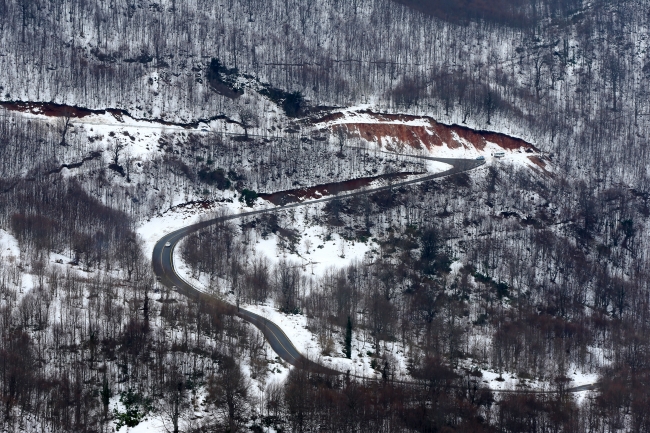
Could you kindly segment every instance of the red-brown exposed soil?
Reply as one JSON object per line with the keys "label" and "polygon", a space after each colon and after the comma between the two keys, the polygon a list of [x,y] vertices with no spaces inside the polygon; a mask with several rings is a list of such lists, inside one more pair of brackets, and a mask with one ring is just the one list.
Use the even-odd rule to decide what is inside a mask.
{"label": "red-brown exposed soil", "polygon": [[141,120],[169,126],[179,126],[185,128],[197,128],[201,122],[209,123],[214,120],[223,120],[227,123],[241,124],[240,123],[222,114],[217,115],[207,119],[201,119],[194,122],[186,123],[172,122],[159,119],[140,118],[132,116],[129,111],[111,108],[103,110],[96,110],[80,107],[44,102],[0,101],[0,106],[8,110],[48,116],[51,117],[61,117],[68,116],[72,118],[82,118],[95,114],[99,115],[109,113],[120,122],[124,122],[123,116],[127,116],[136,121]]}
{"label": "red-brown exposed soil", "polygon": [[530,155],[532,156],[528,156],[528,159],[536,165],[540,169],[533,168],[534,170],[543,175],[554,177],[553,173],[548,170],[547,169],[547,164],[543,159],[536,155]]}
{"label": "red-brown exposed soil", "polygon": [[541,168],[545,170],[546,168],[546,164],[540,157],[536,156],[529,156],[528,159],[535,164]]}
{"label": "red-brown exposed soil", "polygon": [[524,140],[503,134],[486,131],[478,131],[486,141],[492,142],[507,150],[512,150],[523,149],[527,151],[540,152],[537,148],[531,144],[524,141]]}
{"label": "red-brown exposed soil", "polygon": [[[529,152],[538,152],[537,148],[521,139],[508,136],[504,134],[487,131],[474,130],[460,125],[447,125],[440,123],[429,117],[420,117],[401,114],[395,114],[375,113],[367,110],[359,112],[368,115],[379,121],[377,123],[357,122],[335,124],[330,126],[332,130],[343,127],[349,136],[362,139],[390,147],[409,146],[416,149],[426,148],[430,150],[434,147],[446,145],[451,149],[472,146],[479,150],[483,150],[488,142],[494,143],[506,150],[523,150]],[[335,122],[343,117],[343,113],[333,113],[313,122],[317,125],[328,122]],[[416,120],[429,125],[410,125],[396,122],[411,122]]]}
{"label": "red-brown exposed soil", "polygon": [[78,107],[49,103],[25,102],[0,102],[0,106],[1,106],[9,110],[43,115],[53,117],[57,117],[68,116],[74,118],[82,118],[94,114],[104,114],[106,110],[92,110]]}
{"label": "red-brown exposed soil", "polygon": [[280,205],[299,202],[306,199],[313,199],[358,189],[369,185],[374,181],[380,179],[394,180],[403,179],[410,175],[419,174],[424,173],[409,172],[404,173],[394,173],[371,177],[355,179],[341,182],[330,183],[319,185],[313,187],[290,190],[266,194],[265,193],[259,194],[259,197],[268,201],[276,205]]}

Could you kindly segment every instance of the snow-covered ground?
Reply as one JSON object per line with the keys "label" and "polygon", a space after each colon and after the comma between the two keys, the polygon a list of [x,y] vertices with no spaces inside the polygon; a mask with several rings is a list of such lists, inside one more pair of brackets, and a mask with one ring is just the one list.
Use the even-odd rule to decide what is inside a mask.
{"label": "snow-covered ground", "polygon": [[201,217],[209,214],[212,209],[207,209],[201,206],[189,205],[176,208],[158,216],[154,217],[137,227],[136,231],[143,242],[145,257],[151,257],[155,245],[160,238],[169,233],[197,222]]}
{"label": "snow-covered ground", "polygon": [[19,260],[20,256],[20,249],[17,241],[15,237],[6,231],[0,228],[0,260],[6,261]]}
{"label": "snow-covered ground", "polygon": [[322,276],[329,267],[343,267],[356,260],[362,260],[367,254],[371,254],[377,245],[372,240],[365,243],[347,240],[335,233],[327,234],[326,229],[316,226],[309,226],[305,227],[298,222],[295,227],[300,233],[301,241],[294,252],[289,251],[285,248],[279,249],[278,244],[278,236],[270,235],[265,239],[259,238],[255,246],[255,254],[267,256],[271,263],[277,264],[282,258],[301,266],[304,271],[308,271],[311,275]]}
{"label": "snow-covered ground", "polygon": [[[301,235],[301,241],[294,252],[278,247],[278,236],[270,235],[265,239],[258,237],[254,248],[255,254],[266,256],[270,262],[276,264],[283,258],[302,267],[304,272],[318,277],[323,275],[329,268],[341,268],[356,260],[371,259],[377,252],[378,245],[371,240],[366,243],[347,241],[335,233],[328,234],[324,228],[311,225],[306,220],[310,211],[306,209],[295,213],[293,226]],[[350,374],[360,377],[379,377],[381,372],[371,367],[373,347],[372,337],[365,331],[353,332],[352,353],[351,359],[347,359],[343,353],[343,334],[335,335],[333,349],[329,356],[323,355],[324,347],[317,335],[309,329],[307,316],[300,314],[287,314],[279,311],[272,299],[262,304],[241,304],[241,307],[267,318],[278,325],[302,354],[317,362],[343,372],[350,370]],[[497,372],[485,369],[471,363],[460,367],[480,370],[482,376],[479,380],[491,389],[498,390],[550,390],[552,385],[547,381],[520,379],[510,372],[505,372],[501,376]],[[388,354],[395,369],[393,373],[397,379],[409,379],[407,364],[408,359],[403,348],[398,343],[382,342],[382,354]],[[179,254],[175,254],[174,261],[177,272],[187,281],[196,287],[208,293],[213,293],[204,274],[198,279],[192,276],[190,269],[182,260]],[[570,369],[568,376],[572,381],[566,387],[573,387],[594,383],[598,375],[581,372],[577,369]],[[278,380],[287,374],[286,365],[279,365],[271,370],[271,375]],[[222,290],[220,296],[231,303],[235,302],[234,296]],[[452,273],[458,273],[460,262],[455,262],[452,266]],[[578,394],[583,397],[590,391],[583,391]],[[273,354],[269,345],[267,351]],[[308,251],[306,245],[310,246]]]}
{"label": "snow-covered ground", "polygon": [[[9,277],[7,281],[18,289],[15,300],[20,301],[29,291],[35,287],[35,277],[30,273],[24,272],[25,260],[21,251],[18,240],[7,231],[0,229],[0,265],[0,271],[8,271]],[[51,254],[50,262],[53,262],[58,255]],[[4,299],[0,299],[1,306]]]}
{"label": "snow-covered ground", "polygon": [[[525,390],[548,391],[556,388],[548,381],[544,380],[521,378],[511,372],[502,372],[500,375],[498,371],[476,368],[482,374],[478,380],[491,389],[508,391],[513,390]],[[597,373],[587,373],[581,372],[576,368],[567,372],[567,378],[571,381],[566,384],[566,388],[572,388],[596,383],[598,378]],[[466,362],[463,366],[474,370],[477,366],[470,362]],[[575,394],[580,398],[584,397],[589,391],[582,391]]]}
{"label": "snow-covered ground", "polygon": [[[236,123],[230,123],[220,119],[200,123],[195,127],[170,124],[147,120],[135,119],[125,115],[115,115],[107,112],[102,114],[95,113],[85,116],[70,119],[71,132],[78,128],[86,130],[88,137],[98,141],[106,141],[111,140],[128,145],[128,151],[133,159],[145,158],[157,148],[159,139],[162,135],[172,133],[184,135],[191,134],[230,134],[239,135],[244,133],[243,129]],[[40,114],[38,110],[20,113],[30,120],[52,124],[60,118]]]}
{"label": "snow-covered ground", "polygon": [[[280,238],[274,234],[254,237],[254,254],[266,256],[273,265],[285,259],[301,267],[307,275],[322,276],[331,268],[345,267],[353,261],[370,260],[377,254],[378,244],[371,240],[364,242],[345,239],[337,233],[331,233],[325,228],[313,224],[310,218],[322,209],[322,203],[285,212],[293,212],[291,228],[298,233],[299,240],[293,249],[280,246]],[[343,334],[335,334],[332,349],[329,355],[323,355],[324,349],[316,334],[309,329],[307,316],[299,314],[283,314],[270,299],[266,304],[241,306],[274,321],[287,335],[299,351],[310,358],[334,369],[360,377],[380,377],[380,372],[371,366],[374,349],[371,336],[365,331],[353,332],[351,360],[343,356]],[[108,145],[108,135],[128,145],[125,149],[134,160],[150,158],[157,149],[159,137],[173,130],[180,135],[191,132],[208,134],[215,129],[231,127],[225,122],[216,121],[215,125],[201,125],[194,130],[125,118],[121,121],[110,113],[72,120],[76,128],[85,128],[89,136],[102,140]],[[154,245],[165,234],[196,222],[220,209],[236,214],[252,210],[239,203],[233,191],[225,191],[224,197],[232,200],[219,203],[178,205],[137,225],[136,231],[144,242],[145,256],[151,257]],[[474,158],[479,155],[486,156],[487,164],[518,164],[535,165],[526,153],[519,151],[506,152],[504,158],[495,158],[490,155],[503,149],[496,144],[488,142],[482,153],[465,146],[454,150],[442,145],[432,155],[437,157]],[[518,389],[521,385],[541,390],[550,388],[546,381],[522,380],[507,373],[503,373],[503,380],[498,380],[499,374],[493,371],[481,370],[483,383],[493,389]],[[403,347],[394,342],[381,342],[382,354],[390,357],[396,379],[408,379],[407,356]],[[267,343],[267,352],[271,362],[265,382],[254,381],[255,388],[263,390],[266,383],[285,380],[290,366],[276,359]],[[6,231],[0,229],[0,261],[20,260],[20,251],[17,240]],[[174,263],[180,275],[198,288],[210,292],[206,278],[195,279],[177,253]],[[130,432],[160,431],[163,427],[159,418],[152,416]],[[596,375],[569,371],[572,383],[567,386],[578,386],[595,382]],[[444,171],[450,165],[427,160],[427,168],[430,173]],[[65,257],[51,254],[50,261],[54,267],[70,268]],[[33,274],[25,273],[22,279],[22,288],[26,292],[35,287]],[[257,200],[253,209],[272,207],[268,202]],[[424,120],[408,120],[404,123],[423,127]],[[119,407],[118,398],[114,397],[110,405]],[[29,114],[35,118],[51,121],[43,116]],[[243,361],[242,368],[246,371],[251,368]],[[383,185],[379,180],[368,188]],[[74,272],[84,273],[81,269],[74,268]],[[230,128],[238,134],[236,125]],[[224,293],[227,300],[235,301]],[[199,412],[195,416],[207,416]]]}
{"label": "snow-covered ground", "polygon": [[[322,343],[314,332],[309,329],[307,317],[303,314],[289,314],[281,312],[275,305],[271,298],[264,303],[260,304],[239,304],[242,308],[260,315],[272,321],[279,326],[289,338],[300,353],[316,362],[342,372],[350,371],[353,376],[375,378],[381,374],[371,366],[372,359],[370,355],[374,352],[372,338],[367,331],[353,332],[352,349],[352,355],[350,359],[346,358],[343,352],[343,335],[338,335],[336,339],[332,341],[333,349],[329,355],[323,355],[324,348]],[[177,273],[186,281],[203,292],[215,294],[232,304],[236,303],[235,296],[224,291],[215,292],[216,285],[209,286],[205,274],[198,278],[192,276],[190,269],[180,258],[180,254],[175,254],[174,262]],[[382,354],[390,356],[394,369],[393,373],[397,379],[404,379],[408,378],[407,361],[403,348],[399,343],[391,342],[382,342]],[[267,353],[271,355],[269,360],[278,360],[277,364],[269,368],[271,379],[276,380],[283,380],[288,372],[289,366],[279,360],[268,343],[265,343]]]}
{"label": "snow-covered ground", "polygon": [[[314,208],[308,207],[295,212],[292,228],[299,232],[300,240],[295,251],[279,247],[277,235],[271,234],[265,239],[258,236],[254,246],[254,255],[265,255],[273,265],[283,259],[301,266],[304,272],[315,277],[324,275],[328,269],[343,267],[355,261],[370,259],[377,253],[378,245],[372,241],[362,242],[347,240],[335,233],[329,233],[322,227],[310,225],[307,219]],[[371,336],[365,331],[353,333],[352,352],[351,360],[343,355],[343,335],[334,342],[334,349],[330,356],[323,355],[323,348],[315,333],[308,329],[306,316],[299,314],[286,314],[279,311],[270,299],[264,304],[260,305],[241,304],[242,308],[256,313],[273,321],[283,330],[302,354],[314,360],[337,370],[361,377],[376,377],[380,374],[370,366],[372,359],[368,354],[374,352]],[[191,218],[176,214],[153,220],[140,229],[150,250],[156,242],[163,234],[191,223]],[[174,265],[177,272],[182,278],[198,289],[207,293],[214,293],[218,284],[209,285],[207,275],[193,276],[189,267],[183,261],[179,252],[180,248],[174,250]],[[392,373],[399,379],[407,378],[406,366],[407,362],[403,347],[394,342],[382,342],[382,354],[390,354],[395,369]],[[217,294],[231,303],[235,302],[234,296],[222,289]],[[271,370],[274,375],[285,375],[287,370],[279,367]],[[267,351],[273,353],[269,345]]]}
{"label": "snow-covered ground", "polygon": [[[349,371],[351,375],[359,377],[376,378],[381,376],[380,372],[370,366],[373,358],[369,355],[374,352],[373,341],[366,331],[353,332],[351,359],[346,358],[343,352],[343,333],[336,335],[332,352],[328,355],[323,355],[323,348],[316,335],[308,329],[307,316],[300,314],[286,314],[279,311],[272,302],[258,305],[242,304],[243,308],[267,318],[277,324],[290,339],[296,348],[305,356],[321,364],[342,372]],[[382,342],[382,355],[390,356],[394,370],[391,372],[396,379],[404,379],[408,378],[407,361],[403,348],[399,343],[387,342]]]}

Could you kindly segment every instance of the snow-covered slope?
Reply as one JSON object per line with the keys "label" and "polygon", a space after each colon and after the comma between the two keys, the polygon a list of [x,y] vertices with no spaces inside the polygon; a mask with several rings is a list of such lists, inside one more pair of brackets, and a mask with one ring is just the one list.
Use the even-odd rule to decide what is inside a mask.
{"label": "snow-covered slope", "polygon": [[533,145],[521,139],[489,131],[478,131],[462,126],[439,123],[431,117],[400,114],[393,114],[374,112],[368,109],[351,108],[334,112],[313,121],[317,128],[337,133],[341,128],[349,136],[373,143],[392,151],[416,150],[427,151],[431,156],[446,157],[469,157],[483,155],[500,151],[513,152],[525,152],[529,154],[538,154],[539,150]]}
{"label": "snow-covered slope", "polygon": [[317,130],[327,132],[341,139],[356,141],[365,145],[369,144],[388,151],[444,158],[472,158],[500,159],[546,171],[550,170],[548,162],[534,145],[518,138],[499,133],[488,131],[474,130],[464,126],[443,124],[430,117],[401,114],[391,114],[372,111],[367,105],[338,110],[313,120],[314,126]]}

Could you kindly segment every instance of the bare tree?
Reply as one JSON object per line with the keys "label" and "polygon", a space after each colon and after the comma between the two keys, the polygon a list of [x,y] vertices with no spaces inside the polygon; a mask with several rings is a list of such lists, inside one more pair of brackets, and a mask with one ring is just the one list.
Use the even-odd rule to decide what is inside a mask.
{"label": "bare tree", "polygon": [[61,138],[59,145],[62,146],[67,146],[66,135],[71,125],[72,111],[70,107],[64,107],[62,116],[61,116],[58,121]]}
{"label": "bare tree", "polygon": [[258,126],[259,122],[259,117],[249,108],[245,107],[240,109],[238,113],[240,121],[240,124],[244,130],[245,134],[245,138],[248,139],[248,131],[250,128],[254,128]]}
{"label": "bare tree", "polygon": [[224,356],[222,359],[220,369],[218,373],[210,378],[208,386],[208,396],[211,402],[224,414],[226,431],[230,433],[236,433],[246,420],[245,416],[248,411],[250,405],[249,400],[249,389],[250,385],[247,379],[242,372],[240,367],[231,356]]}
{"label": "bare tree", "polygon": [[159,408],[163,423],[171,422],[171,431],[174,433],[179,433],[180,422],[185,411],[189,409],[189,404],[186,385],[186,379],[182,373],[179,365],[177,365],[178,360],[174,359],[171,365],[166,372],[166,379],[163,388],[164,397],[160,401]]}
{"label": "bare tree", "polygon": [[335,134],[337,141],[339,145],[339,152],[342,156],[343,152],[343,148],[348,138],[348,134],[344,125],[340,124],[335,130]]}
{"label": "bare tree", "polygon": [[117,165],[119,165],[119,160],[121,152],[125,147],[125,145],[118,140],[116,140],[114,144],[111,148],[112,162],[112,164]]}

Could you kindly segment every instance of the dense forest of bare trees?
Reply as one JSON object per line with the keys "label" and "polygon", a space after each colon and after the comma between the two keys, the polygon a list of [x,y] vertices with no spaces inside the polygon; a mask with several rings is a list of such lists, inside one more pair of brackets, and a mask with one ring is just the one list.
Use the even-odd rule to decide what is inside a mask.
{"label": "dense forest of bare trees", "polygon": [[[465,18],[452,19],[462,13],[449,2],[402,1],[412,9],[387,0],[359,2],[229,1],[222,5],[202,1],[180,2],[22,2],[2,1],[2,99],[9,100],[51,101],[100,109],[123,108],[139,117],[193,120],[224,114],[232,118],[261,102],[253,88],[277,100],[290,116],[300,112],[300,103],[290,93],[298,90],[311,105],[343,105],[370,102],[387,109],[426,113],[442,120],[509,132],[529,139],[545,150],[556,153],[566,168],[607,181],[645,182],[646,145],[649,104],[644,84],[648,70],[644,29],[647,25],[646,1],[601,2],[511,1],[496,3],[468,2]],[[583,167],[585,158],[593,170],[591,174]]]}
{"label": "dense forest of bare trees", "polygon": [[[293,225],[295,210],[213,226],[187,239],[181,256],[199,274],[208,274],[215,287],[235,293],[242,302],[255,303],[272,299],[285,312],[307,314],[311,329],[323,341],[339,339],[350,317],[356,331],[368,334],[384,384],[348,382],[295,371],[282,389],[268,388],[263,399],[255,398],[245,382],[223,383],[233,375],[230,360],[246,354],[253,376],[267,375],[267,353],[258,334],[229,315],[197,301],[187,301],[155,285],[133,229],[134,220],[164,207],[165,197],[151,196],[154,207],[125,213],[134,201],[113,186],[126,176],[108,168],[114,157],[87,159],[70,178],[51,170],[62,162],[35,152],[33,159],[18,153],[28,175],[7,177],[3,182],[1,225],[16,237],[25,256],[2,264],[4,422],[16,428],[41,425],[56,431],[102,429],[107,420],[131,419],[122,412],[107,412],[106,392],[135,407],[132,417],[145,412],[187,429],[194,389],[212,390],[216,423],[227,422],[230,429],[256,423],[305,429],[337,420],[332,429],[399,430],[428,431],[437,427],[498,429],[502,431],[589,431],[596,428],[614,431],[633,422],[637,431],[643,431],[647,422],[644,410],[647,342],[647,194],[623,187],[589,191],[583,182],[506,164],[417,186],[335,201],[304,210],[304,219],[342,237],[362,242],[374,237],[381,248],[373,258],[330,271],[318,279],[286,260],[274,266],[262,256],[251,256],[257,237],[276,236],[281,249],[294,252],[301,240]],[[317,150],[298,139],[292,153],[282,151],[283,142],[261,146],[253,141],[239,142],[226,138],[211,146],[211,136],[176,142],[172,134],[160,143],[178,156],[153,160],[162,176],[132,174],[129,188],[140,188],[154,176],[162,187],[166,169],[171,190],[184,184],[229,190],[254,185],[230,171],[241,169],[242,155],[263,159],[280,153],[273,166],[284,173]],[[477,372],[458,373],[467,358],[505,374],[546,380],[558,394],[495,396],[480,387]],[[393,339],[402,342],[412,363],[410,377],[432,385],[424,395],[420,386],[392,382],[392,359],[382,348]],[[564,389],[569,368],[601,373],[600,391],[579,405]],[[377,153],[349,148],[340,156],[338,145],[320,155],[363,175],[367,167],[383,168]],[[230,185],[202,180],[200,158],[212,159]],[[61,253],[72,266],[87,272],[86,278],[48,263],[48,253]],[[178,370],[159,372],[154,360],[168,359]],[[25,152],[29,148],[19,136],[3,142]],[[26,270],[35,285],[28,293],[20,293]],[[91,148],[70,136],[70,146],[82,154]],[[31,129],[37,141],[47,143],[48,129]],[[410,425],[413,410],[423,410],[422,424]],[[414,169],[419,163],[403,158],[391,162]],[[169,393],[177,399],[164,408],[159,396]],[[459,271],[449,272],[453,260],[463,264]],[[389,399],[378,407],[377,392]],[[277,175],[278,187],[290,179]],[[50,144],[58,151],[59,142],[55,135]],[[374,412],[371,421],[357,414]],[[341,418],[323,415],[340,410]],[[304,174],[295,178],[318,183]],[[29,414],[22,425],[18,413]],[[24,121],[17,115],[10,125]],[[449,418],[450,410],[461,415]]]}
{"label": "dense forest of bare trees", "polygon": [[[520,432],[642,432],[650,430],[650,326],[650,244],[647,140],[649,132],[647,1],[514,0],[453,2],[429,0],[273,0],[46,1],[0,0],[0,100],[7,109],[0,107],[0,241],[0,347],[0,431],[107,432],[154,420],[161,431]],[[534,167],[500,162],[445,179],[212,225],[183,239],[177,256],[217,294],[251,305],[271,303],[286,315],[301,315],[325,354],[371,358],[375,380],[343,374],[334,378],[293,367],[282,382],[274,382],[275,373],[289,369],[264,342],[263,334],[208,297],[188,299],[156,282],[138,227],[185,204],[257,206],[264,201],[256,195],[382,175],[426,172],[426,163],[404,155],[391,155],[343,133],[310,129],[310,121],[330,108],[365,104],[384,111],[429,115],[437,120],[524,137],[544,152]],[[323,244],[331,237],[372,246],[364,257],[318,275],[292,257],[306,257],[320,245],[304,244],[298,225],[321,229]],[[144,151],[127,130],[102,134],[81,120],[81,109],[108,110],[123,124],[122,116],[155,121],[160,130]],[[518,379],[519,392],[495,393],[484,383],[481,370]],[[10,106],[11,101],[44,102],[57,109],[53,117],[26,116]],[[572,371],[597,375],[598,387],[577,397],[568,391]],[[277,243],[277,258],[256,252],[257,241],[272,239]],[[387,347],[398,344],[408,362],[404,373]],[[361,353],[347,334],[362,335],[369,347]],[[525,391],[536,382],[544,392]]]}
{"label": "dense forest of bare trees", "polygon": [[[650,349],[645,320],[648,311],[647,238],[645,232],[648,199],[629,190],[613,189],[585,196],[584,185],[574,185],[525,170],[503,167],[501,172],[491,168],[472,178],[462,175],[398,192],[334,201],[306,213],[308,219],[350,239],[377,237],[381,250],[376,256],[315,278],[299,264],[282,260],[276,265],[254,254],[255,240],[275,233],[282,248],[295,252],[301,235],[292,228],[293,211],[243,221],[239,227],[230,223],[215,225],[188,238],[181,254],[197,274],[208,273],[212,285],[223,291],[232,290],[243,302],[254,303],[275,299],[275,305],[287,312],[301,312],[309,317],[311,330],[323,341],[340,338],[350,316],[356,331],[369,335],[379,371],[390,378],[393,359],[382,351],[386,341],[402,341],[412,364],[411,376],[418,377],[418,370],[433,358],[449,366],[460,366],[468,358],[499,372],[515,373],[521,380],[544,378],[558,393],[558,400],[527,396],[514,396],[499,400],[499,413],[494,425],[503,431],[591,431],[598,428],[613,431],[634,421],[634,431],[643,431],[647,422],[644,403],[649,396],[642,386],[648,367],[644,354]],[[579,406],[565,391],[569,370],[597,372],[602,376],[600,394]],[[449,272],[452,260],[460,260],[462,267],[458,272]],[[467,202],[480,203],[467,212]],[[551,412],[547,427],[542,414]]]}
{"label": "dense forest of bare trees", "polygon": [[[175,298],[154,288],[150,273],[134,274],[128,283],[128,290],[119,289],[123,282],[109,273],[95,272],[82,279],[54,268],[43,269],[35,288],[24,296],[13,290],[11,265],[0,268],[2,295],[2,344],[0,348],[0,362],[2,373],[2,426],[10,431],[112,431],[111,423],[116,420],[127,426],[134,426],[146,416],[160,417],[170,431],[178,431],[178,420],[200,404],[220,407],[223,394],[232,391],[211,388],[207,399],[199,399],[196,392],[207,383],[218,384],[224,375],[223,368],[235,357],[240,359],[250,339],[260,338],[209,303]],[[245,378],[233,376],[240,366],[228,366],[230,378],[239,381],[233,386],[246,387]],[[120,395],[121,410],[109,408],[109,398]],[[148,269],[148,263],[139,263],[140,269]]]}

